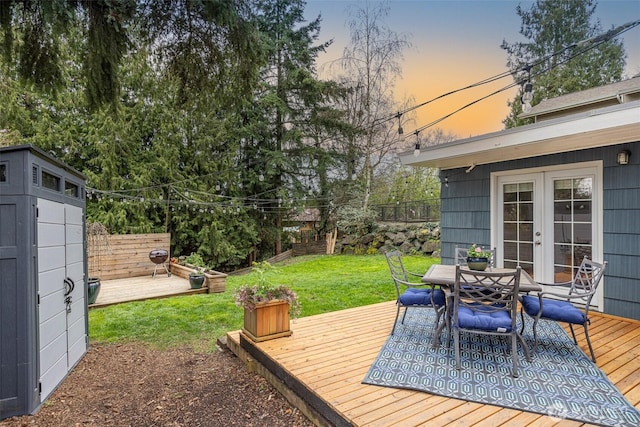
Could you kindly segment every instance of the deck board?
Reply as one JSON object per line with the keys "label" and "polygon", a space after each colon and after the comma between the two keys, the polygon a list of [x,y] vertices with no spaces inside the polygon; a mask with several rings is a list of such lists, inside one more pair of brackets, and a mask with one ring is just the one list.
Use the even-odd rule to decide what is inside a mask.
{"label": "deck board", "polygon": [[99,293],[95,303],[89,306],[89,308],[97,308],[125,302],[162,298],[180,295],[186,295],[196,293],[203,293],[207,292],[207,288],[195,289],[191,289],[188,279],[179,278],[176,274],[169,277],[165,274],[158,273],[155,277],[151,277],[151,275],[101,281],[101,285]]}
{"label": "deck board", "polygon": [[[548,426],[559,425],[556,418],[505,408],[438,396],[423,392],[362,384],[362,380],[388,336],[395,316],[395,303],[388,302],[297,319],[291,323],[292,336],[255,344],[257,349],[302,384],[311,395],[319,397],[326,405],[353,425],[360,426],[413,426],[426,425],[451,426]],[[593,313],[590,332],[598,365],[636,408],[640,407],[640,322]],[[235,330],[227,335],[228,346],[242,358],[248,357],[240,346],[240,332]],[[580,327],[576,331],[581,350],[589,352]],[[580,426],[584,424],[562,420],[562,426]]]}

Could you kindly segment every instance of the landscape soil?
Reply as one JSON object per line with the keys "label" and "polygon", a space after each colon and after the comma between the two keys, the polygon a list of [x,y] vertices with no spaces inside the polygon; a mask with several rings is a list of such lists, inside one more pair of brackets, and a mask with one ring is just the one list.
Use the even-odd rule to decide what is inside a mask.
{"label": "landscape soil", "polygon": [[49,398],[36,414],[0,420],[0,427],[37,426],[161,426],[165,427],[230,426],[313,426],[313,424],[262,377],[247,370],[244,364],[227,349],[205,354],[182,348],[161,350],[138,343],[114,344],[93,343],[82,360]]}

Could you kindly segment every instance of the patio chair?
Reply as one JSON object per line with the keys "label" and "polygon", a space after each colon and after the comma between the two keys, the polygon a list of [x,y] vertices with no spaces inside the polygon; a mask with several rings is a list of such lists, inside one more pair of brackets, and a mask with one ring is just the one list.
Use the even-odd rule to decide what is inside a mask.
{"label": "patio chair", "polygon": [[575,345],[577,341],[573,325],[583,325],[586,339],[590,352],[592,361],[596,363],[596,360],[588,332],[590,304],[605,271],[608,262],[598,263],[590,260],[585,256],[572,281],[549,284],[542,283],[540,285],[558,287],[560,292],[544,291],[535,296],[531,295],[523,296],[521,305],[522,327],[521,334],[524,330],[524,312],[534,319],[533,326],[534,341],[533,352],[537,347],[537,340],[536,327],[540,319],[549,319],[559,322],[568,323]]}
{"label": "patio chair", "polygon": [[394,283],[397,297],[396,302],[397,310],[393,328],[391,334],[394,334],[401,307],[405,309],[401,322],[403,325],[405,319],[406,313],[409,308],[431,308],[435,310],[437,314],[436,320],[434,328],[436,328],[445,309],[445,299],[444,292],[440,289],[436,289],[434,285],[422,283],[414,283],[409,281],[410,277],[422,277],[421,274],[409,272],[404,267],[401,254],[398,250],[393,250],[385,254]]}
{"label": "patio chair", "polygon": [[461,332],[505,337],[510,339],[512,364],[512,376],[518,377],[518,364],[517,341],[521,342],[527,361],[531,360],[528,348],[521,336],[516,325],[518,296],[521,271],[520,266],[511,272],[504,272],[470,271],[461,269],[461,265],[456,265],[456,276],[454,288],[453,307],[453,317],[451,323],[453,331],[455,350],[456,368],[461,370],[460,351],[460,336]]}
{"label": "patio chair", "polygon": [[[467,266],[468,248],[461,248],[456,245],[454,255],[455,264],[458,264],[463,266]],[[488,261],[488,267],[496,267],[496,248],[492,248],[489,252],[491,253],[491,257]]]}

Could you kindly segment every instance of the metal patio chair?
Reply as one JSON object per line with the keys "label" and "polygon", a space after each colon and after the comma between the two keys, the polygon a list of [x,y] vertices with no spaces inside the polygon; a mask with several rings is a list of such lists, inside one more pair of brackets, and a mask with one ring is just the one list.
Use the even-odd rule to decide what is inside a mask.
{"label": "metal patio chair", "polygon": [[544,291],[534,295],[523,296],[521,305],[522,327],[521,334],[525,328],[524,312],[534,319],[533,325],[534,343],[533,352],[537,347],[537,340],[536,327],[540,319],[548,319],[569,324],[574,342],[577,346],[577,341],[573,325],[583,325],[586,339],[590,352],[592,361],[596,363],[596,360],[588,332],[590,304],[605,271],[608,262],[598,263],[590,260],[585,256],[572,281],[550,284],[540,283],[541,285],[555,287],[559,291]]}
{"label": "metal patio chair", "polygon": [[453,306],[453,314],[451,325],[453,331],[455,350],[456,368],[461,370],[460,349],[460,332],[506,337],[510,340],[510,349],[512,361],[512,373],[513,377],[518,377],[518,361],[517,344],[518,340],[523,347],[526,359],[531,360],[528,347],[521,336],[516,325],[518,296],[521,271],[520,266],[511,272],[503,272],[473,271],[462,269],[460,265],[456,265],[456,278],[454,287]]}
{"label": "metal patio chair", "polygon": [[393,281],[396,289],[396,301],[397,311],[393,328],[391,334],[394,334],[401,307],[405,309],[401,322],[403,325],[405,319],[406,313],[409,308],[431,308],[435,310],[437,315],[434,329],[436,328],[445,309],[445,297],[444,292],[440,289],[436,289],[434,285],[410,282],[410,277],[423,277],[420,274],[407,271],[403,265],[401,253],[396,249],[385,254]]}

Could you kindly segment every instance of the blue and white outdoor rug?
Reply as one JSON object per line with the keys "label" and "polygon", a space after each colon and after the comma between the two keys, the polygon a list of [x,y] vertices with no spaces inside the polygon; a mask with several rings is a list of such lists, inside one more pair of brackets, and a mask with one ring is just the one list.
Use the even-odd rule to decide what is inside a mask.
{"label": "blue and white outdoor rug", "polygon": [[[461,334],[461,350],[462,370],[456,370],[453,339],[449,348],[446,344],[445,331],[442,336],[442,345],[434,349],[431,345],[435,315],[431,309],[410,309],[402,326],[399,322],[393,335],[388,338],[363,381],[367,384],[424,391],[432,394],[548,415],[559,420],[565,419],[605,426],[640,426],[640,412],[632,406],[606,376],[574,343],[561,326],[555,322],[541,320],[538,326],[539,344],[531,362],[527,362],[519,342],[518,358],[519,378],[511,377],[512,362],[507,349],[507,340],[475,334]],[[532,346],[532,334],[529,319],[523,338]]]}

